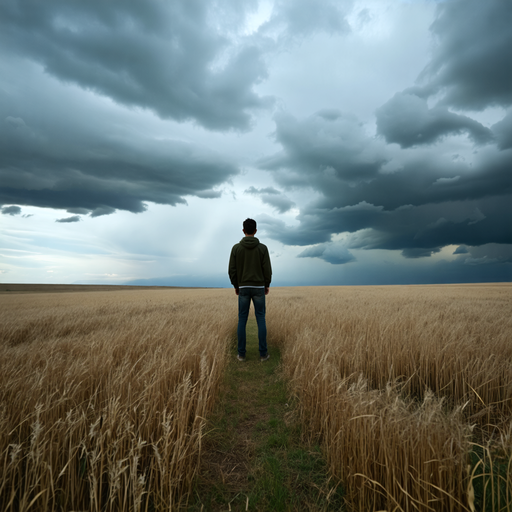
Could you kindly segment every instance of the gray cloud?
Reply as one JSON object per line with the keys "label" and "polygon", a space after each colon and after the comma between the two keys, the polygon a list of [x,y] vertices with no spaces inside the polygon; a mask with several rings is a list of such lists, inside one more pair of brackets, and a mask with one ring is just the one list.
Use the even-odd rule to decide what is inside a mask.
{"label": "gray cloud", "polygon": [[350,32],[350,27],[345,17],[352,7],[354,2],[350,0],[342,3],[332,0],[320,2],[316,0],[277,0],[274,6],[272,18],[260,29],[263,34],[278,34],[280,38],[301,37],[311,35],[318,32],[326,32],[331,34]]}
{"label": "gray cloud", "polygon": [[[466,247],[466,252],[455,252],[460,255],[459,257],[459,261],[465,264],[479,264],[476,262],[480,262],[484,264],[488,264],[492,262],[512,264],[512,244],[486,244],[488,245]],[[509,265],[509,272],[512,272],[512,265]]]}
{"label": "gray cloud", "polygon": [[262,201],[264,203],[274,208],[281,213],[284,213],[294,207],[295,203],[285,196],[280,192],[273,187],[269,187],[258,189],[252,186],[247,189],[243,192],[245,193],[258,196]]}
{"label": "gray cloud", "polygon": [[1,208],[1,213],[7,215],[15,216],[16,215],[20,215],[21,213],[21,208],[18,206],[13,206],[6,206]]}
{"label": "gray cloud", "polygon": [[273,195],[267,196],[261,196],[261,200],[265,203],[274,208],[281,213],[285,213],[295,206],[295,203],[288,198],[284,196],[271,196]]}
{"label": "gray cloud", "polygon": [[485,256],[481,258],[467,258],[464,262],[464,264],[469,265],[482,265],[498,263],[496,259],[490,258],[487,256]]}
{"label": "gray cloud", "polygon": [[[105,215],[110,215],[114,213],[115,213],[116,209],[114,207],[108,206],[97,206],[97,207],[93,209],[90,213],[91,218],[92,217],[97,217]],[[146,210],[147,206],[143,203],[140,205],[141,211],[140,209],[141,212]],[[140,213],[138,212],[133,212],[136,213]]]}
{"label": "gray cloud", "polygon": [[[414,74],[426,64],[426,21],[436,7],[428,2],[390,10],[371,2],[366,9],[350,13],[353,36],[346,17],[356,3],[352,0],[276,0],[269,20],[247,36],[246,27],[259,27],[262,3],[245,0],[189,0],[132,2],[123,0],[9,0],[0,4],[0,205],[4,214],[19,215],[24,205],[66,210],[56,222],[71,223],[120,211],[144,212],[150,203],[184,205],[189,197],[220,198],[226,182],[239,173],[239,163],[250,168],[256,154],[268,153],[257,165],[268,172],[276,185],[244,190],[275,211],[276,219],[266,214],[257,220],[267,235],[289,245],[302,246],[301,258],[316,258],[337,266],[353,261],[360,250],[396,250],[409,260],[391,272],[385,263],[368,256],[353,264],[345,278],[367,283],[495,280],[512,275],[512,180],[512,112],[489,129],[487,123],[499,110],[473,114],[490,106],[512,106],[512,62],[511,6],[506,0],[455,0],[440,2],[431,32],[435,39],[430,62],[413,87]],[[282,108],[275,116],[274,151],[261,136],[268,131],[268,109],[277,90]],[[252,130],[252,134],[237,135],[238,147],[230,148],[233,135],[212,134],[207,131]],[[449,263],[438,264],[440,250],[448,245],[458,246]],[[301,207],[292,226],[280,220],[279,214]],[[315,111],[324,104],[356,110],[366,124],[355,115],[334,108]],[[433,265],[418,265],[413,260],[438,254]],[[328,284],[333,284],[343,274],[330,271]],[[166,253],[154,243],[146,253]],[[229,183],[232,190],[247,179],[243,177]],[[160,119],[191,123],[180,127]],[[371,115],[377,105],[376,133]]]}
{"label": "gray cloud", "polygon": [[[349,248],[401,250],[404,257],[413,258],[430,256],[449,244],[482,245],[492,243],[508,244],[512,242],[512,213],[509,206],[512,198],[512,184],[510,180],[510,168],[512,164],[512,150],[500,151],[490,146],[480,151],[469,164],[422,151],[417,154],[413,151],[394,172],[384,171],[384,164],[392,159],[392,154],[377,141],[369,137],[355,120],[321,113],[301,121],[283,115],[276,117],[276,138],[283,148],[282,152],[261,161],[259,165],[270,170],[278,183],[284,186],[310,188],[320,193],[320,197],[302,208],[298,216],[299,226],[291,227],[279,222],[266,221],[266,231],[271,236],[289,245],[308,245],[329,243],[333,234],[348,232],[353,234],[345,244]],[[306,254],[322,257],[316,248]]]}
{"label": "gray cloud", "polygon": [[258,189],[253,186],[252,186],[247,189],[243,192],[246,193],[256,195],[262,195],[260,194],[271,195],[277,195],[281,194],[278,190],[273,187],[267,187]]}
{"label": "gray cloud", "polygon": [[[389,211],[366,204],[364,208],[348,207],[314,212],[310,209],[300,215],[301,225],[299,232],[307,243],[312,243],[307,239],[313,234],[326,239],[333,233],[347,231],[354,234],[346,241],[347,247],[366,249],[381,249],[402,250],[405,257],[429,256],[445,246],[454,244],[481,245],[491,243],[507,244],[512,242],[511,216],[509,212],[510,196],[489,198],[474,201],[447,202],[439,204],[428,204],[412,207],[404,207]],[[504,211],[508,218],[503,218]]]}
{"label": "gray cloud", "polygon": [[81,221],[81,217],[77,215],[69,217],[66,218],[58,219],[54,222],[63,223],[72,223]]}
{"label": "gray cloud", "polygon": [[512,110],[507,113],[507,114],[501,121],[493,125],[492,129],[496,136],[498,143],[498,147],[503,150],[512,148]]}
{"label": "gray cloud", "polygon": [[433,254],[440,252],[441,249],[438,247],[433,248],[407,248],[403,249],[401,254],[406,258],[412,258],[410,259],[418,258],[429,257]]}
{"label": "gray cloud", "polygon": [[[325,258],[323,250],[330,242],[333,234],[350,233],[344,244],[346,248],[400,250],[405,258],[429,257],[448,245],[488,247],[512,242],[512,184],[510,180],[512,128],[510,113],[490,130],[472,118],[449,110],[449,108],[475,110],[494,105],[509,106],[512,102],[512,33],[512,9],[509,3],[498,0],[487,2],[456,0],[439,4],[437,18],[430,29],[438,40],[431,60],[416,85],[396,95],[376,111],[377,133],[384,136],[387,143],[397,143],[403,148],[411,148],[406,153],[378,143],[355,118],[333,110],[320,112],[301,121],[285,113],[276,116],[276,140],[283,150],[260,161],[260,167],[271,171],[277,183],[286,188],[306,188],[319,193],[320,197],[301,208],[298,227],[266,219],[266,233],[286,244],[315,246],[305,250],[300,256]],[[475,152],[470,161],[425,151],[419,148],[443,141],[447,136],[466,133],[474,144],[486,146]],[[503,261],[480,254],[471,258],[475,261]],[[427,98],[439,102],[430,108]]]}
{"label": "gray cloud", "polygon": [[428,94],[440,91],[443,95],[442,103],[453,107],[471,110],[480,110],[492,105],[512,105],[512,38],[512,6],[509,1],[499,0],[453,0],[439,4],[437,18],[430,28],[438,41],[432,60],[423,73],[422,77],[427,83],[425,90]]}
{"label": "gray cloud", "polygon": [[[170,118],[181,121],[191,119],[208,128],[218,130],[250,128],[250,110],[270,106],[271,99],[258,96],[254,91],[254,86],[266,78],[267,73],[260,48],[251,44],[235,46],[225,35],[230,32],[218,28],[227,19],[219,19],[231,4],[228,0],[210,3],[193,0],[126,2],[122,0],[84,0],[72,2],[65,0],[14,0],[0,3],[0,41],[2,46],[43,65],[46,72],[65,82],[70,82],[109,97],[121,104],[151,109],[162,118]],[[240,24],[243,12],[231,22]],[[247,3],[241,3],[239,9],[244,10]]]}
{"label": "gray cloud", "polygon": [[285,187],[309,187],[322,193],[323,197],[314,207],[321,208],[340,208],[368,204],[392,210],[408,204],[415,206],[430,203],[476,199],[494,195],[500,196],[512,193],[512,185],[509,178],[509,170],[512,160],[512,151],[497,151],[491,147],[482,150],[476,155],[471,166],[458,161],[449,160],[434,153],[411,153],[394,172],[384,171],[384,165],[393,159],[394,155],[377,140],[367,135],[358,121],[353,118],[339,118],[332,120],[321,113],[300,121],[288,115],[276,116],[276,140],[283,146],[283,151],[260,161],[260,166],[273,172],[275,179]]}
{"label": "gray cloud", "polygon": [[82,215],[89,214],[90,212],[88,209],[84,208],[79,208],[73,207],[67,209],[67,212],[70,213]]}
{"label": "gray cloud", "polygon": [[[64,209],[70,213],[83,215],[89,213],[94,217],[109,214],[119,209],[136,213],[145,211],[147,202],[174,205],[186,202],[186,196],[196,196],[205,198],[218,197],[221,192],[213,189],[238,172],[237,168],[218,154],[203,147],[182,141],[146,137],[132,130],[128,131],[91,112],[90,117],[69,118],[65,113],[55,113],[42,101],[37,109],[27,109],[23,117],[5,114],[21,109],[23,99],[12,93],[0,105],[0,143],[0,204],[15,204]],[[53,120],[49,126],[45,121],[49,118]],[[36,94],[32,100],[36,103],[39,98]]]}
{"label": "gray cloud", "polygon": [[467,247],[463,245],[462,245],[458,247],[457,248],[453,254],[468,254],[469,252]]}
{"label": "gray cloud", "polygon": [[341,244],[337,243],[324,243],[306,249],[296,256],[302,258],[310,257],[311,258],[319,258],[331,264],[343,264],[355,261],[355,258],[349,250]]}
{"label": "gray cloud", "polygon": [[377,125],[378,132],[383,135],[388,143],[397,143],[404,148],[422,144],[430,144],[436,142],[445,135],[466,132],[475,143],[480,144],[487,143],[493,140],[493,132],[476,121],[468,117],[450,112],[446,107],[439,106],[429,109],[426,100],[405,92],[398,93],[390,100],[376,111]]}
{"label": "gray cloud", "polygon": [[275,171],[286,170],[279,178],[280,182],[286,185],[306,186],[311,185],[322,188],[328,188],[334,183],[354,184],[373,179],[387,159],[384,148],[378,141],[371,141],[365,132],[364,127],[354,116],[333,109],[320,111],[308,118],[301,121],[286,113],[281,113],[275,116],[276,128],[275,138],[282,145],[282,152],[260,160],[259,164],[262,168]]}

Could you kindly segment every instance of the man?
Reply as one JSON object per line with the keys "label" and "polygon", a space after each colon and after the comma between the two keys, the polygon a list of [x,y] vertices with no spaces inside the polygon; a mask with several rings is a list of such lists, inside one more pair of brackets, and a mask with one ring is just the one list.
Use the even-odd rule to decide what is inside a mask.
{"label": "man", "polygon": [[237,333],[238,341],[238,361],[245,361],[246,351],[246,327],[251,301],[253,302],[258,329],[258,334],[260,361],[267,361],[269,357],[266,340],[265,301],[265,295],[268,295],[272,272],[268,248],[254,236],[257,232],[256,221],[248,218],[243,223],[244,238],[237,244],[233,246],[230,257],[228,271],[231,282],[235,288],[235,292],[238,297],[239,317]]}

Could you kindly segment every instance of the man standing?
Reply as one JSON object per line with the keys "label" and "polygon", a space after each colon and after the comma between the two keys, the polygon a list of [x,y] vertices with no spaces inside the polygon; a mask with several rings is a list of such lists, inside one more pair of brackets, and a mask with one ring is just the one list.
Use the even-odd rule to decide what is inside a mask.
{"label": "man standing", "polygon": [[246,349],[246,327],[251,301],[253,301],[258,330],[260,361],[267,361],[269,357],[266,340],[265,297],[269,292],[272,272],[268,248],[256,238],[256,221],[248,218],[243,223],[244,238],[237,244],[233,246],[230,257],[228,271],[231,282],[235,288],[235,292],[238,297],[239,317],[237,333],[238,341],[238,361],[245,361]]}

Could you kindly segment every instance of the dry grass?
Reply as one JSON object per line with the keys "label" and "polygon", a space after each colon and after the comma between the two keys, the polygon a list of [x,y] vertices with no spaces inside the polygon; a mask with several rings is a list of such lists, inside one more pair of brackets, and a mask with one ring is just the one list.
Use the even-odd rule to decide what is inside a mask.
{"label": "dry grass", "polygon": [[0,295],[0,510],[170,510],[185,500],[198,466],[205,416],[211,408],[226,361],[227,348],[236,317],[236,301],[227,307],[227,290],[161,290],[50,294]]}
{"label": "dry grass", "polygon": [[[512,285],[274,288],[268,298],[267,315],[270,340],[281,347],[284,370],[299,406],[309,439],[321,442],[332,472],[342,483],[348,510],[424,511],[429,510],[511,510],[512,500]],[[199,462],[205,415],[210,411],[225,366],[229,340],[236,325],[236,300],[231,290],[176,290],[0,294],[0,510],[168,510],[185,505]]]}
{"label": "dry grass", "polygon": [[[512,503],[512,285],[465,285],[461,286],[289,288],[275,291],[270,298],[268,327],[273,339],[281,344],[285,369],[300,402],[303,416],[312,438],[321,438],[332,472],[344,483],[348,507],[355,510],[473,510],[475,506],[490,510],[510,510]],[[482,469],[493,477],[481,478]]]}

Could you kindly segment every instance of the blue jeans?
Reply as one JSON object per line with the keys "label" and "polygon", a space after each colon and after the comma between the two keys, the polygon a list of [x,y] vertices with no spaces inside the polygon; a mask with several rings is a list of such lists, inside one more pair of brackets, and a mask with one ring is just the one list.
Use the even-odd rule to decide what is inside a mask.
{"label": "blue jeans", "polygon": [[266,337],[267,333],[265,317],[266,310],[265,303],[265,288],[240,288],[238,297],[239,317],[237,333],[238,341],[238,352],[240,356],[245,357],[246,351],[246,325],[248,318],[251,300],[253,301],[258,329],[259,352],[262,357],[267,356],[267,346]]}

